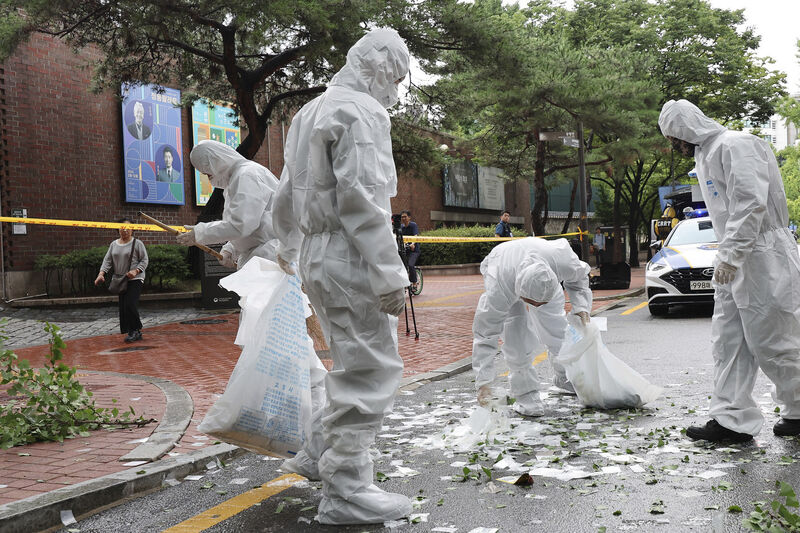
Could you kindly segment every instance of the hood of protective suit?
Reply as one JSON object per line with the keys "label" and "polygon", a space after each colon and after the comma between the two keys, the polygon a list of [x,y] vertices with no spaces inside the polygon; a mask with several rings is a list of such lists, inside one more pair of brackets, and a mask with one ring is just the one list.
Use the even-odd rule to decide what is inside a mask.
{"label": "hood of protective suit", "polygon": [[534,260],[531,264],[521,270],[517,275],[515,281],[515,292],[517,296],[527,298],[537,302],[544,303],[549,302],[557,293],[560,287],[557,277],[551,268],[544,262],[540,260]]}
{"label": "hood of protective suit", "polygon": [[353,45],[348,52],[345,66],[332,78],[330,85],[344,86],[370,95],[386,108],[392,107],[398,100],[398,86],[395,81],[406,76],[409,69],[409,52],[403,40],[394,29],[380,28],[369,32]]}
{"label": "hood of protective suit", "polygon": [[708,139],[726,130],[726,128],[714,120],[708,117],[696,106],[687,100],[682,99],[677,101],[673,100],[666,102],[662,108],[659,119],[659,126],[664,136],[676,138],[693,144],[702,146]]}
{"label": "hood of protective suit", "polygon": [[190,154],[190,159],[194,167],[201,172],[209,176],[210,180],[212,186],[218,188],[226,188],[230,182],[234,168],[240,164],[248,161],[245,157],[238,153],[236,150],[225,144],[214,140],[202,140],[193,148]]}

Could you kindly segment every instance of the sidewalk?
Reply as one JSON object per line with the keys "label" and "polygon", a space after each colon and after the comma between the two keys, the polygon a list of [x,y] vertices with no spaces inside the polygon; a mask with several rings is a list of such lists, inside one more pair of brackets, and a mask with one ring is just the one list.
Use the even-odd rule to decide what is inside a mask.
{"label": "sidewalk", "polygon": [[[132,405],[137,414],[161,422],[136,429],[92,432],[89,437],[72,439],[63,443],[45,442],[0,451],[0,531],[9,517],[32,517],[43,509],[72,509],[76,515],[91,510],[75,500],[100,486],[107,491],[114,483],[91,483],[114,474],[118,480],[128,479],[124,494],[152,487],[143,482],[134,488],[133,483],[146,464],[148,473],[160,464],[160,478],[153,482],[159,487],[174,463],[184,469],[182,475],[189,473],[187,463],[202,462],[201,467],[219,453],[231,454],[232,447],[218,444],[196,430],[217,395],[222,393],[241,351],[233,343],[238,323],[238,314],[233,313],[149,327],[143,330],[144,340],[127,345],[120,334],[93,336],[68,341],[63,363],[79,368],[78,378],[92,392],[99,406],[112,406],[112,397],[121,411]],[[413,326],[409,315],[410,335],[406,335],[404,315],[400,317],[399,350],[405,364],[404,384],[444,377],[469,368],[472,340],[472,318],[484,284],[480,275],[464,276],[430,276],[424,279],[423,294],[413,299],[419,340],[414,339]],[[594,291],[593,312],[612,305],[615,299],[640,293],[644,286],[644,267],[633,269],[630,290]],[[15,350],[18,356],[29,360],[33,366],[42,366],[48,346],[34,346]],[[95,494],[91,496],[98,506],[108,504]],[[323,360],[327,367],[331,367],[331,360]]]}

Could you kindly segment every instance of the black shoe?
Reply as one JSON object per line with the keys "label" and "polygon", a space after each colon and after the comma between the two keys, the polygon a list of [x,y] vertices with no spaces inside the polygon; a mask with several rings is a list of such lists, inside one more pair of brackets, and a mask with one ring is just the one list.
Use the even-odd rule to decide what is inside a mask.
{"label": "black shoe", "polygon": [[129,332],[127,336],[125,337],[124,342],[129,343],[134,341],[137,340],[135,335],[136,331],[135,330],[130,332]]}
{"label": "black shoe", "polygon": [[745,433],[740,433],[726,428],[720,425],[717,421],[712,419],[704,426],[692,426],[686,429],[686,436],[694,440],[705,440],[711,442],[722,442],[741,443],[749,441],[753,439],[752,435]]}
{"label": "black shoe", "polygon": [[133,338],[132,341],[138,341],[142,340],[143,337],[141,331],[139,330],[135,330],[132,334]]}
{"label": "black shoe", "polygon": [[800,435],[800,419],[791,419],[781,418],[781,420],[774,425],[773,431],[776,436],[795,436]]}

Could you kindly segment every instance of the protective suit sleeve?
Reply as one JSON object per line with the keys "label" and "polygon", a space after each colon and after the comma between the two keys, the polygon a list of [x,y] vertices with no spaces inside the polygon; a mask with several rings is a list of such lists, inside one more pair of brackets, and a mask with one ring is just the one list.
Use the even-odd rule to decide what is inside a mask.
{"label": "protective suit sleeve", "polygon": [[557,257],[557,265],[556,273],[559,279],[561,279],[564,287],[568,295],[572,310],[571,313],[585,312],[590,313],[592,305],[592,293],[589,287],[589,275],[591,268],[588,264],[578,259],[578,258],[567,245],[567,248],[561,250]]}
{"label": "protective suit sleeve", "polygon": [[[294,214],[292,191],[292,182],[293,166],[288,159],[284,166],[279,183],[272,212],[273,220],[273,229],[280,242],[276,253],[289,263],[297,260],[299,253],[299,247],[302,240],[302,235]],[[286,142],[291,142],[293,132],[290,128],[290,137]]]}
{"label": "protective suit sleeve", "polygon": [[238,262],[239,253],[236,249],[235,245],[229,241],[221,248],[220,253],[227,252],[231,254],[231,258],[234,262]]}
{"label": "protective suit sleeve", "polygon": [[331,148],[333,172],[337,180],[336,195],[340,219],[344,229],[368,266],[368,280],[374,295],[383,295],[409,286],[408,276],[399,255],[396,242],[391,229],[390,214],[377,202],[382,201],[388,204],[388,198],[382,199],[393,187],[390,181],[397,178],[384,175],[385,171],[381,163],[392,159],[391,153],[379,153],[383,146],[391,146],[390,142],[380,142],[389,135],[388,116],[385,129],[369,119],[356,120],[342,130]]}
{"label": "protective suit sleeve", "polygon": [[227,188],[226,201],[223,220],[197,224],[194,229],[196,239],[198,243],[207,244],[218,243],[250,235],[255,232],[260,223],[262,214],[269,204],[273,192],[247,169],[233,176]]}
{"label": "protective suit sleeve", "polygon": [[727,263],[737,268],[741,268],[751,251],[760,232],[767,209],[767,199],[769,188],[768,162],[755,144],[748,139],[730,144],[722,155],[725,174],[725,193],[728,198],[729,216],[725,226],[725,233],[719,244],[717,255],[717,261]]}

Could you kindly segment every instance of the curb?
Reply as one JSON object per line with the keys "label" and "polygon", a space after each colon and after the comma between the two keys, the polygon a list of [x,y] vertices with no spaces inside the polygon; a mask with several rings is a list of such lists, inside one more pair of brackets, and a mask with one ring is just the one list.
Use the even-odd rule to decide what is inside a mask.
{"label": "curb", "polygon": [[138,461],[147,461],[151,462],[159,459],[172,449],[185,432],[189,425],[194,411],[193,401],[189,393],[183,388],[175,383],[165,379],[145,376],[112,372],[96,372],[98,373],[136,379],[150,383],[160,388],[166,399],[166,407],[160,423],[150,436],[147,441],[120,458],[119,462]]}
{"label": "curb", "polygon": [[428,383],[445,379],[472,369],[471,356],[470,356],[431,371],[407,377],[401,380],[398,390],[414,390]]}
{"label": "curb", "polygon": [[228,444],[221,444],[191,453],[159,461],[154,464],[136,467],[120,472],[7,504],[0,507],[0,529],[5,533],[28,533],[62,526],[61,512],[69,510],[77,520],[102,507],[119,503],[123,500],[142,492],[162,487],[167,479],[179,479],[196,472],[207,469],[208,461],[231,460],[247,451]]}

